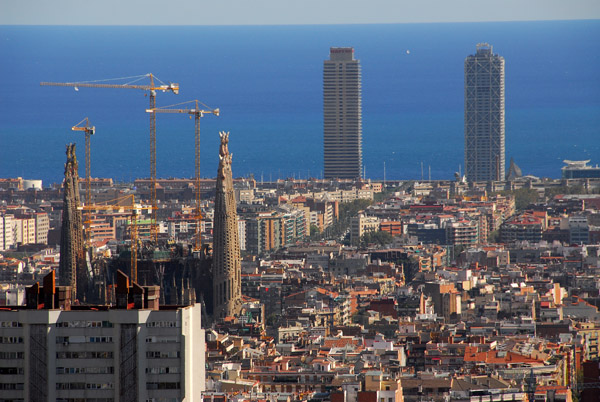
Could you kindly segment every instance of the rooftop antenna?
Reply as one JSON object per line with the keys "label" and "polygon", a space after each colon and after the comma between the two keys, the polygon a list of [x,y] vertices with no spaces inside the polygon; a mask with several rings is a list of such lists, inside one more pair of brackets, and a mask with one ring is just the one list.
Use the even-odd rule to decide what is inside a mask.
{"label": "rooftop antenna", "polygon": [[383,165],[383,186],[385,190],[386,184],[386,164],[384,160]]}
{"label": "rooftop antenna", "polygon": [[421,160],[421,181],[425,180],[424,179],[423,163]]}
{"label": "rooftop antenna", "polygon": [[431,181],[431,167],[432,166],[428,165],[429,174],[428,175],[430,183]]}

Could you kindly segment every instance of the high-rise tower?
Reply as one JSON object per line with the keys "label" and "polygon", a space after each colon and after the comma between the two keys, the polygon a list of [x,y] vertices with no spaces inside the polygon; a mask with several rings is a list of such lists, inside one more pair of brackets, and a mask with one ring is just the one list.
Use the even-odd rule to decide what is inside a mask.
{"label": "high-rise tower", "polygon": [[468,181],[485,181],[504,180],[505,168],[505,62],[503,57],[493,53],[492,46],[486,43],[476,45],[476,55],[471,55],[466,58],[464,67],[465,83],[465,109],[464,113],[465,139],[465,173]]}
{"label": "high-rise tower", "polygon": [[332,48],[330,50],[330,59],[324,61],[323,78],[323,84],[324,142],[324,178],[334,178],[355,179],[361,177],[362,163],[362,123],[361,100],[361,70],[359,60],[354,59],[354,48]]}
{"label": "high-rise tower", "polygon": [[65,177],[63,185],[64,197],[63,203],[59,271],[59,284],[63,286],[71,286],[73,294],[81,301],[85,298],[86,274],[83,227],[81,212],[79,209],[79,189],[78,166],[75,150],[75,144],[69,144],[66,151],[67,157],[67,161],[65,165]]}
{"label": "high-rise tower", "polygon": [[219,152],[219,162],[216,189],[214,213],[213,252],[213,319],[239,314],[241,306],[241,263],[236,206],[231,167],[232,157],[228,150],[228,141],[229,133],[221,132],[220,136],[221,140]]}

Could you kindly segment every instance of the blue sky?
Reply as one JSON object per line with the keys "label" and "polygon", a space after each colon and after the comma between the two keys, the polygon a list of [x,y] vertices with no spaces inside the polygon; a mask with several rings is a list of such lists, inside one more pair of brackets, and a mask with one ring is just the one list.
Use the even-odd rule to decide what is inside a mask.
{"label": "blue sky", "polygon": [[248,25],[390,23],[504,21],[582,19],[600,19],[600,0],[386,0],[215,0],[211,1],[193,0],[22,0],[0,0],[0,25]]}

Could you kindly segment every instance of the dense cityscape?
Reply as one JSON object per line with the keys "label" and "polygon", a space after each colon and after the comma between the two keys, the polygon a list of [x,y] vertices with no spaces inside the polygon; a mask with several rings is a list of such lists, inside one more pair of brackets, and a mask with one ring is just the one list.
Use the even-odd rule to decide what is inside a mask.
{"label": "dense cityscape", "polygon": [[[170,111],[156,107],[155,92],[180,90],[175,84],[135,84],[150,95],[151,175],[128,184],[94,176],[89,157],[94,124],[86,119],[72,129],[85,132],[85,146],[67,145],[63,183],[48,184],[19,177],[0,178],[0,401],[65,401],[348,402],[394,402],[597,401],[600,394],[599,340],[600,336],[600,168],[587,161],[565,161],[559,179],[534,177],[505,159],[505,60],[487,43],[479,43],[464,62],[464,171],[455,172],[453,180],[431,180],[424,171],[419,179],[374,180],[366,177],[362,157],[361,65],[353,47],[333,47],[323,65],[323,178],[265,180],[238,176],[229,146],[237,137],[221,131],[217,175],[213,179],[199,176],[199,120],[206,114],[219,114],[219,109],[201,110],[198,104]],[[187,114],[196,120],[196,175],[192,178],[158,178],[156,172],[156,115],[162,112]],[[116,88],[124,85],[43,82],[44,86]]]}

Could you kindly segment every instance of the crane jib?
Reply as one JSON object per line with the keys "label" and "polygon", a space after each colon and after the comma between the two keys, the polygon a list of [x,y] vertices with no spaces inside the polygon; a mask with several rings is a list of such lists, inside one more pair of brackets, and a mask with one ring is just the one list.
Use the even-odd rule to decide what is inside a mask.
{"label": "crane jib", "polygon": [[102,84],[80,83],[41,82],[40,85],[43,86],[56,86],[82,88],[107,88],[130,89],[137,89],[150,91],[159,90],[163,92],[170,91],[176,94],[180,93],[179,92],[179,85],[177,84],[162,85],[158,86],[146,85],[139,85],[117,84]]}

